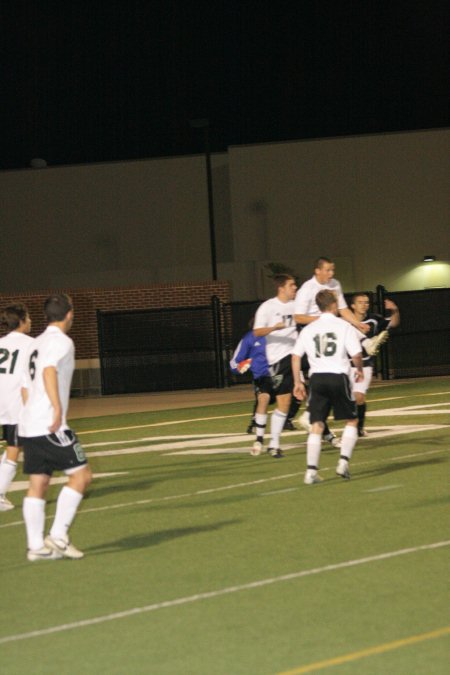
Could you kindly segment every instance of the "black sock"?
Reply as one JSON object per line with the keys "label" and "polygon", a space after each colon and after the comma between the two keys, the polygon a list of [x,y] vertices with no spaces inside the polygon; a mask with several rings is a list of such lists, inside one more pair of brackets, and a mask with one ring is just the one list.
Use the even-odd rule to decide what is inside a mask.
{"label": "black sock", "polygon": [[358,404],[357,407],[358,425],[358,429],[361,430],[364,428],[365,417],[366,411],[366,403],[362,403],[364,404]]}

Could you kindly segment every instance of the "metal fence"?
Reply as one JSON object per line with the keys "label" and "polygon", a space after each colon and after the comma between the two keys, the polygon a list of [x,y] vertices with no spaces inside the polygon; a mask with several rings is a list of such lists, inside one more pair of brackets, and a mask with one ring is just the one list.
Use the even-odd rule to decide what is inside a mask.
{"label": "metal fence", "polygon": [[[215,296],[208,306],[197,307],[97,312],[102,394],[118,394],[202,388],[219,388],[252,381],[250,375],[234,376],[229,369],[229,361],[240,339],[249,329],[249,323],[262,301],[223,303]],[[389,293],[380,285],[375,292],[369,292],[372,311],[383,313],[384,300],[387,296],[399,306],[401,317],[401,326],[393,331],[387,344],[382,349],[377,363],[383,379],[418,376],[450,374],[450,289],[438,289]],[[345,294],[348,301],[352,294]]]}

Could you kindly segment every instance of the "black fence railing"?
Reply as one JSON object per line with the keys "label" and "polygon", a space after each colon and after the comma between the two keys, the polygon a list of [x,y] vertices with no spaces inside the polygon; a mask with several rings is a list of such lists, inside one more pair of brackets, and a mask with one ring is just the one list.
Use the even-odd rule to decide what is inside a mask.
{"label": "black fence railing", "polygon": [[[251,375],[236,376],[230,371],[229,362],[236,347],[242,337],[250,328],[249,324],[261,301],[222,303],[217,297],[213,297],[209,306],[142,310],[97,312],[102,394],[118,394],[202,388],[218,388],[251,381]],[[378,367],[383,379],[450,374],[450,289],[435,289],[420,291],[388,292],[380,285],[376,293],[368,292],[372,311],[383,313],[384,301],[387,296],[399,306],[402,325],[393,331],[387,344],[382,348],[378,361]],[[350,292],[346,297],[348,302],[352,296]]]}

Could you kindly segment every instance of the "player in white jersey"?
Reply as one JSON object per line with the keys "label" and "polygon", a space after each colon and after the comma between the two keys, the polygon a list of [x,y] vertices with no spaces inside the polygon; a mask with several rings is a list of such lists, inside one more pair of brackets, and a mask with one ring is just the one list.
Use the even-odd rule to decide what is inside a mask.
{"label": "player in white jersey", "polygon": [[[68,427],[66,418],[69,401],[71,380],[74,368],[74,344],[67,334],[73,323],[73,309],[71,299],[65,294],[51,296],[45,301],[44,310],[48,323],[46,330],[35,339],[28,354],[28,371],[22,392],[24,404],[19,420],[19,433],[24,449],[24,472],[30,476],[29,488],[23,503],[23,513],[26,527],[28,548],[27,557],[29,561],[63,558],[80,559],[84,554],[69,542],[68,532],[84,494],[92,479],[92,475],[82,448],[74,432]],[[58,494],[55,517],[49,535],[44,538],[46,495],[53,471],[63,471],[68,477],[68,482]]]}
{"label": "player in white jersey", "polygon": [[291,352],[296,340],[297,332],[294,316],[294,299],[297,288],[294,277],[287,274],[281,274],[274,277],[278,295],[262,303],[256,312],[253,329],[255,337],[266,337],[266,356],[269,367],[269,376],[260,378],[255,381],[257,392],[257,406],[255,416],[256,430],[256,437],[251,454],[258,455],[262,452],[265,428],[267,421],[267,409],[269,404],[271,392],[275,393],[277,406],[272,414],[271,423],[271,438],[268,452],[275,458],[283,457],[280,447],[280,437],[288,414],[292,393]]}
{"label": "player in white jersey", "polygon": [[[345,300],[340,282],[334,278],[335,270],[335,265],[329,258],[322,256],[317,259],[314,265],[314,275],[299,288],[295,300],[295,319],[298,324],[307,325],[318,319],[321,313],[315,298],[320,290],[329,290],[335,293],[337,300],[337,307],[340,316],[353,325],[362,344],[368,354],[375,355],[388,337],[388,333],[384,331],[371,338],[365,337],[370,328],[364,323],[358,320],[354,313],[349,309]],[[309,429],[309,416],[307,410],[300,419],[302,426]],[[331,437],[330,442],[334,442]]]}
{"label": "player in white jersey", "polygon": [[361,344],[350,324],[337,316],[338,304],[335,294],[329,290],[321,290],[316,297],[316,301],[322,313],[318,319],[302,329],[294,347],[292,358],[292,367],[294,382],[294,396],[300,398],[305,397],[306,391],[299,374],[301,358],[306,353],[309,362],[310,372],[309,404],[311,427],[307,443],[307,468],[304,480],[305,484],[313,484],[321,482],[318,472],[322,434],[325,422],[332,408],[335,420],[347,420],[342,437],[340,456],[336,470],[337,474],[344,478],[351,478],[348,467],[357,438],[357,413],[349,378],[351,370],[350,356],[356,368],[356,380],[363,378]]}
{"label": "player in white jersey", "polygon": [[21,304],[7,306],[1,315],[1,323],[5,325],[10,332],[0,339],[0,422],[3,426],[3,439],[6,443],[6,450],[3,454],[0,464],[0,511],[11,510],[15,506],[7,499],[6,494],[17,472],[17,465],[20,448],[18,440],[17,427],[20,412],[22,405],[21,393],[22,379],[27,360],[26,359],[29,345],[33,340],[28,334],[31,329],[31,320],[27,308]]}

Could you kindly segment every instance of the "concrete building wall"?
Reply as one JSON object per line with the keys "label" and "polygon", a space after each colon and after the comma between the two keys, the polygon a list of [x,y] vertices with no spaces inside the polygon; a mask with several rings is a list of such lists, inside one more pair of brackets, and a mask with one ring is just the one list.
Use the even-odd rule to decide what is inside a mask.
{"label": "concrete building wall", "polygon": [[[272,260],[292,267],[303,279],[311,276],[313,259],[326,254],[337,262],[337,275],[346,290],[373,289],[380,283],[392,290],[409,290],[433,286],[450,286],[450,205],[448,183],[450,171],[450,129],[353,137],[234,147],[212,157],[218,279],[231,282],[234,300],[264,298],[273,292],[264,265]],[[0,291],[13,293],[40,288],[114,287],[144,284],[205,281],[211,278],[211,267],[205,157],[195,156],[105,164],[0,172],[0,209],[2,261]],[[435,254],[440,261],[428,266],[419,265],[424,254]]]}

